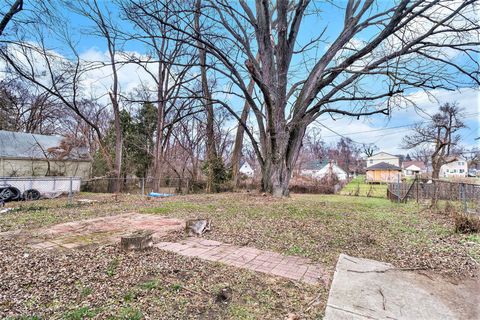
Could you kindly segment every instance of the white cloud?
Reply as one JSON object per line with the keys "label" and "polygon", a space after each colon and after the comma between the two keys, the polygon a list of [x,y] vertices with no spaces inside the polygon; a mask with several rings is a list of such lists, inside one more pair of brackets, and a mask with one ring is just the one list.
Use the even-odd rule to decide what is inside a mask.
{"label": "white cloud", "polygon": [[[74,63],[69,61],[66,57],[61,55],[54,51],[48,51],[48,59],[46,59],[40,47],[33,43],[25,43],[22,45],[10,45],[9,50],[11,57],[24,69],[27,74],[34,74],[36,79],[45,86],[50,87],[52,83],[48,67],[49,62],[56,77],[61,76],[69,81],[74,67]],[[93,47],[80,54],[80,59],[82,66],[81,76],[78,84],[82,91],[82,95],[89,98],[95,99],[102,104],[109,104],[108,93],[112,88],[113,82],[113,75],[108,52]],[[137,52],[118,52],[115,58],[118,63],[117,68],[117,72],[119,83],[119,89],[122,95],[127,96],[137,88],[142,85],[153,90],[155,87],[154,79],[142,67],[137,64],[132,62],[128,62],[132,56],[143,60],[147,57]],[[7,76],[5,72],[7,67],[5,61],[0,60],[0,78],[4,78]],[[150,63],[147,68],[154,74],[156,73],[157,63]],[[31,62],[33,70],[29,67]]]}
{"label": "white cloud", "polygon": [[[406,97],[416,104],[417,108],[412,107],[394,110],[390,117],[378,115],[370,118],[362,118],[359,120],[349,117],[345,117],[334,120],[327,116],[322,116],[319,122],[325,126],[342,135],[350,138],[357,143],[374,143],[383,151],[395,154],[400,153],[407,153],[407,151],[400,148],[401,143],[404,136],[412,132],[410,127],[402,127],[420,121],[424,121],[428,118],[427,115],[431,115],[437,112],[439,105],[446,102],[457,102],[460,106],[465,108],[465,113],[469,116],[463,120],[469,128],[462,130],[461,134],[463,138],[462,145],[471,146],[475,145],[474,138],[480,135],[479,127],[480,121],[480,89],[465,88],[459,91],[435,90],[431,90],[429,93],[420,91]],[[311,127],[319,127],[322,131],[322,135],[327,143],[333,143],[339,140],[340,136],[332,132],[318,124],[314,123]],[[382,130],[382,129],[396,127],[393,129]]]}

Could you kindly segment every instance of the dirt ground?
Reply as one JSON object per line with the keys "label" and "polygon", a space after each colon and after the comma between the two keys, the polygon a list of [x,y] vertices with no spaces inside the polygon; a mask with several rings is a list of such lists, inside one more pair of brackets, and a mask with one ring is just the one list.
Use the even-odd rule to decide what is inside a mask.
{"label": "dirt ground", "polygon": [[[329,288],[321,285],[310,285],[224,265],[181,256],[157,249],[140,252],[121,252],[116,244],[94,244],[73,250],[46,250],[30,248],[25,242],[25,235],[55,224],[135,212],[181,219],[206,217],[212,220],[212,231],[206,234],[207,239],[309,258],[323,265],[332,275],[339,253],[392,263],[396,266],[421,268],[455,281],[478,279],[480,258],[480,236],[476,234],[461,235],[454,232],[451,218],[445,215],[424,210],[413,203],[403,204],[392,203],[385,199],[329,195],[294,195],[287,199],[276,199],[250,193],[227,193],[215,195],[192,195],[150,200],[140,196],[122,195],[116,200],[109,194],[81,194],[77,198],[98,199],[99,203],[66,205],[66,199],[43,200],[29,203],[10,203],[20,208],[0,216],[0,287],[0,318],[45,319],[186,319],[282,319],[294,314],[306,319],[316,319],[323,316]],[[172,241],[185,237],[182,231],[165,235],[165,240]],[[224,302],[218,295],[225,287],[232,295]]]}

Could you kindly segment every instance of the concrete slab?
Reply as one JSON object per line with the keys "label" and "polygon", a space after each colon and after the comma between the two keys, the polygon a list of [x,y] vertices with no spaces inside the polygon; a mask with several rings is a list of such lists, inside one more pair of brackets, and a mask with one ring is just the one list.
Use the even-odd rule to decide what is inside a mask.
{"label": "concrete slab", "polygon": [[470,280],[455,284],[440,276],[424,271],[409,271],[396,268],[391,264],[365,259],[356,258],[341,254],[338,260],[328,299],[325,315],[325,320],[365,319],[480,319],[480,283],[478,279]]}

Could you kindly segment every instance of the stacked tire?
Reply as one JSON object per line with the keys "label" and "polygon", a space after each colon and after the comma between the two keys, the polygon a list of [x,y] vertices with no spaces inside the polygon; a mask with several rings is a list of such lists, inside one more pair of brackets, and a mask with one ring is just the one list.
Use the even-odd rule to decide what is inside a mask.
{"label": "stacked tire", "polygon": [[39,191],[35,189],[29,189],[22,193],[19,189],[11,186],[0,186],[0,202],[16,201],[23,200],[38,200],[41,196]]}

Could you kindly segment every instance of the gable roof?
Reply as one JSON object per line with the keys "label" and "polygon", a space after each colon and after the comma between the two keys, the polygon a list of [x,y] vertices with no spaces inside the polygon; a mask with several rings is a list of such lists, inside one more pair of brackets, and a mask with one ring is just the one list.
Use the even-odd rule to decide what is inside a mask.
{"label": "gable roof", "polygon": [[326,160],[314,160],[307,162],[302,168],[302,170],[319,170],[323,168],[329,162]]}
{"label": "gable roof", "polygon": [[[332,169],[333,171],[337,171],[337,173],[340,173],[347,174],[347,172],[336,164],[337,163],[332,162],[331,165],[332,165]],[[322,172],[324,171],[328,171],[330,166],[328,162],[327,163],[320,171]]]}
{"label": "gable roof", "polygon": [[418,167],[419,169],[424,170],[426,169],[425,163],[421,161],[404,161],[401,166],[402,166],[403,169],[405,169],[413,165],[414,166]]}
{"label": "gable roof", "polygon": [[371,171],[378,170],[390,170],[401,171],[401,168],[397,166],[385,162],[381,162],[367,168],[367,171],[373,170]]}
{"label": "gable roof", "polygon": [[[0,158],[21,159],[32,159],[45,160],[46,158],[45,153],[51,159],[56,158],[47,150],[51,148],[59,148],[64,137],[56,135],[44,135],[0,130]],[[67,160],[90,160],[88,152],[85,148],[77,148],[63,159]]]}
{"label": "gable roof", "polygon": [[245,166],[249,166],[247,167],[252,168],[252,166],[250,165],[248,161],[243,161],[245,162],[241,162],[240,167],[241,168]]}

